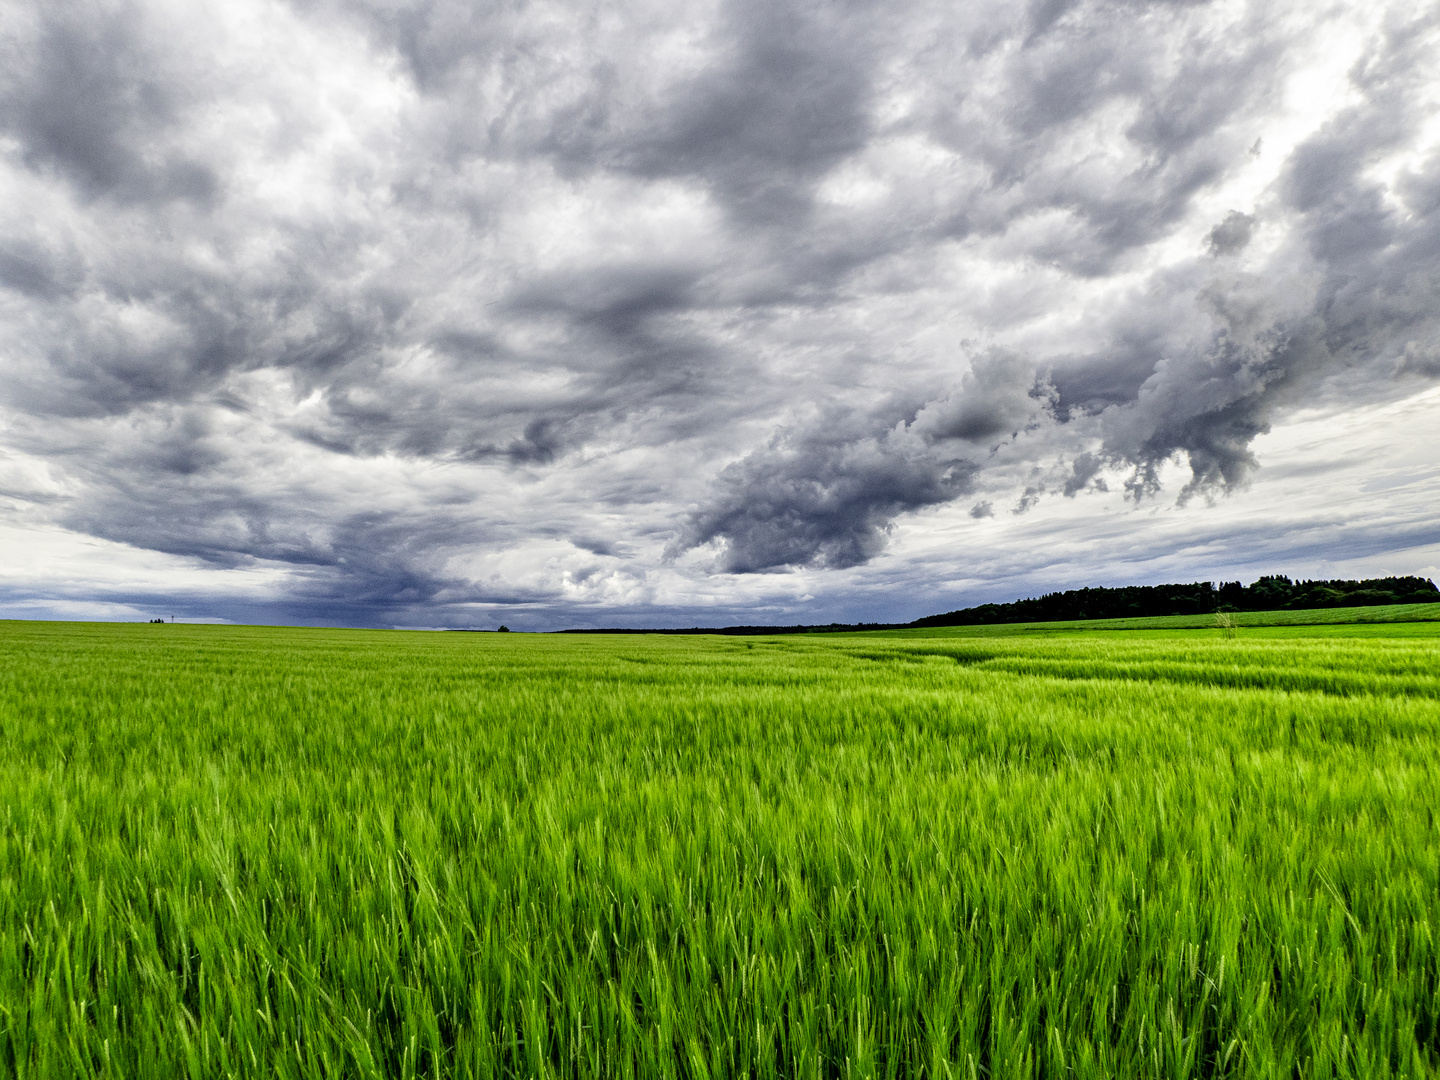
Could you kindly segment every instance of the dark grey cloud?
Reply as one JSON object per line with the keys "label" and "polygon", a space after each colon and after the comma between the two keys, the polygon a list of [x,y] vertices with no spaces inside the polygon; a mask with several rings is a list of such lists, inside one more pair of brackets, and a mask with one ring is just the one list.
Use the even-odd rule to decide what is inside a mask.
{"label": "dark grey cloud", "polygon": [[1232,255],[1244,249],[1251,239],[1256,223],[1255,217],[1235,210],[1226,213],[1226,217],[1210,231],[1207,241],[1209,252],[1215,256]]}
{"label": "dark grey cloud", "polygon": [[715,33],[723,42],[720,63],[682,84],[653,116],[654,133],[641,133],[620,153],[627,166],[649,176],[693,175],[708,184],[746,224],[784,226],[807,212],[811,185],[831,167],[864,147],[872,125],[869,114],[875,65],[883,36],[873,9],[848,3],[773,4],[757,0],[731,0]]}
{"label": "dark grey cloud", "polygon": [[976,356],[956,393],[907,414],[898,403],[861,415],[829,408],[803,429],[779,432],[765,447],[726,467],[719,475],[719,494],[690,516],[677,545],[683,549],[725,539],[720,564],[726,571],[744,573],[805,564],[841,569],[862,564],[882,551],[893,520],[901,513],[951,501],[972,491],[975,475],[998,448],[1047,416],[1052,394],[1022,357],[998,349]]}
{"label": "dark grey cloud", "polygon": [[183,82],[183,73],[166,69],[172,57],[148,42],[145,12],[135,6],[83,3],[39,8],[28,48],[8,50],[3,115],[8,132],[20,142],[24,159],[32,168],[52,171],[76,186],[85,197],[109,197],[125,202],[184,200],[205,204],[216,198],[219,179],[209,165],[170,142],[167,136],[197,104],[194,92],[204,87]]}
{"label": "dark grey cloud", "polygon": [[832,414],[810,431],[777,433],[768,446],[721,471],[718,483],[720,494],[691,518],[679,544],[687,548],[723,538],[728,542],[720,564],[727,572],[742,573],[813,564],[835,569],[860,565],[880,552],[893,518],[902,512],[948,501],[970,490],[974,466],[962,460],[942,464],[901,438],[899,447],[885,436],[861,435],[847,428],[845,416]]}
{"label": "dark grey cloud", "polygon": [[1103,480],[1096,481],[1096,478],[1103,468],[1105,463],[1102,457],[1094,453],[1086,452],[1076,456],[1073,463],[1071,475],[1065,480],[1062,491],[1066,497],[1073,498],[1092,483],[1104,484]]}
{"label": "dark grey cloud", "polygon": [[[1189,464],[1180,499],[1238,490],[1258,465],[1253,442],[1291,408],[1333,400],[1378,401],[1439,376],[1440,156],[1425,143],[1436,34],[1430,16],[1195,3],[857,4],[835,0],[614,8],[566,4],[475,5],[457,0],[296,0],[284,7],[177,10],[138,0],[56,5],[0,3],[0,167],[7,209],[0,213],[0,450],[48,476],[27,504],[50,526],[220,568],[293,574],[297,604],[382,613],[509,603],[657,604],[656,582],[804,567],[856,572],[888,547],[899,523],[965,499],[975,528],[993,526],[995,504],[1029,511],[1053,493],[1084,501],[1119,470],[1136,500],[1155,497],[1170,462]],[[1286,81],[1342,46],[1356,50],[1333,105],[1297,140]]]}

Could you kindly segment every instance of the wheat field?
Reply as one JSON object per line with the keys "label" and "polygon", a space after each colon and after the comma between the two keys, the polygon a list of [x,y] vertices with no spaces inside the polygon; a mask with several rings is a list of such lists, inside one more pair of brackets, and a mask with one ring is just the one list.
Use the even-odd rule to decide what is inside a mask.
{"label": "wheat field", "polygon": [[947,631],[765,638],[565,636],[6,622],[0,628],[0,1069],[15,1077],[1418,1077],[1440,1072],[1440,831],[1440,623],[983,635]]}

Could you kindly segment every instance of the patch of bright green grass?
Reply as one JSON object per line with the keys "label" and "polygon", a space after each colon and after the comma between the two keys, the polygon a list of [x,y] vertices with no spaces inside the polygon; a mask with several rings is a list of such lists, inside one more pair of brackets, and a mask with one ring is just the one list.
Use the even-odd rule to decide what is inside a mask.
{"label": "patch of bright green grass", "polygon": [[0,623],[0,1073],[22,1077],[800,1076],[1113,1077],[1428,1076],[1440,1069],[1440,834],[1440,627],[1375,626],[1388,637],[1307,637],[1275,628],[1238,634],[808,635],[771,638],[545,636]]}
{"label": "patch of bright green grass", "polygon": [[[994,624],[870,632],[902,635],[1001,636],[1072,633],[1076,631],[1213,629],[1216,625],[1215,615],[1206,614],[1028,623]],[[1293,627],[1440,622],[1440,603],[1230,613],[1236,627]]]}

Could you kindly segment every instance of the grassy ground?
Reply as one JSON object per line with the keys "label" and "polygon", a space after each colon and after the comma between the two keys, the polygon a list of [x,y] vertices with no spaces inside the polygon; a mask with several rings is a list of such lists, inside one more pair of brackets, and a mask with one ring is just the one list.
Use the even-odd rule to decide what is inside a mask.
{"label": "grassy ground", "polygon": [[[1288,610],[1232,613],[1231,617],[1237,627],[1301,627],[1339,625],[1348,626],[1410,624],[1440,621],[1440,603],[1430,604],[1388,605],[1324,609]],[[1211,629],[1216,626],[1215,615],[1207,614],[1037,623],[994,624],[891,631],[885,633],[964,636],[1033,636],[1037,634],[1070,634],[1078,631]]]}
{"label": "grassy ground", "polygon": [[22,1077],[331,1076],[954,1076],[958,1077],[1429,1076],[1440,1070],[1440,834],[1440,624],[1111,633],[810,635],[775,638],[545,636],[0,623],[0,1073]]}

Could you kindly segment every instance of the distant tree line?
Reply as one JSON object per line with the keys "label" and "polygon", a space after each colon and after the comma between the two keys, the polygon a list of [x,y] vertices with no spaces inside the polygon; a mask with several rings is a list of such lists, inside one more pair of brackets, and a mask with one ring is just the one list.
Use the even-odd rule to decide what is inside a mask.
{"label": "distant tree line", "polygon": [[1432,581],[1417,577],[1392,577],[1362,580],[1293,581],[1284,575],[1264,576],[1248,587],[1238,582],[1178,584],[1108,588],[1099,587],[1057,592],[1004,604],[988,604],[919,619],[908,626],[923,627],[1206,614],[1218,611],[1261,611],[1440,602],[1440,591]]}

